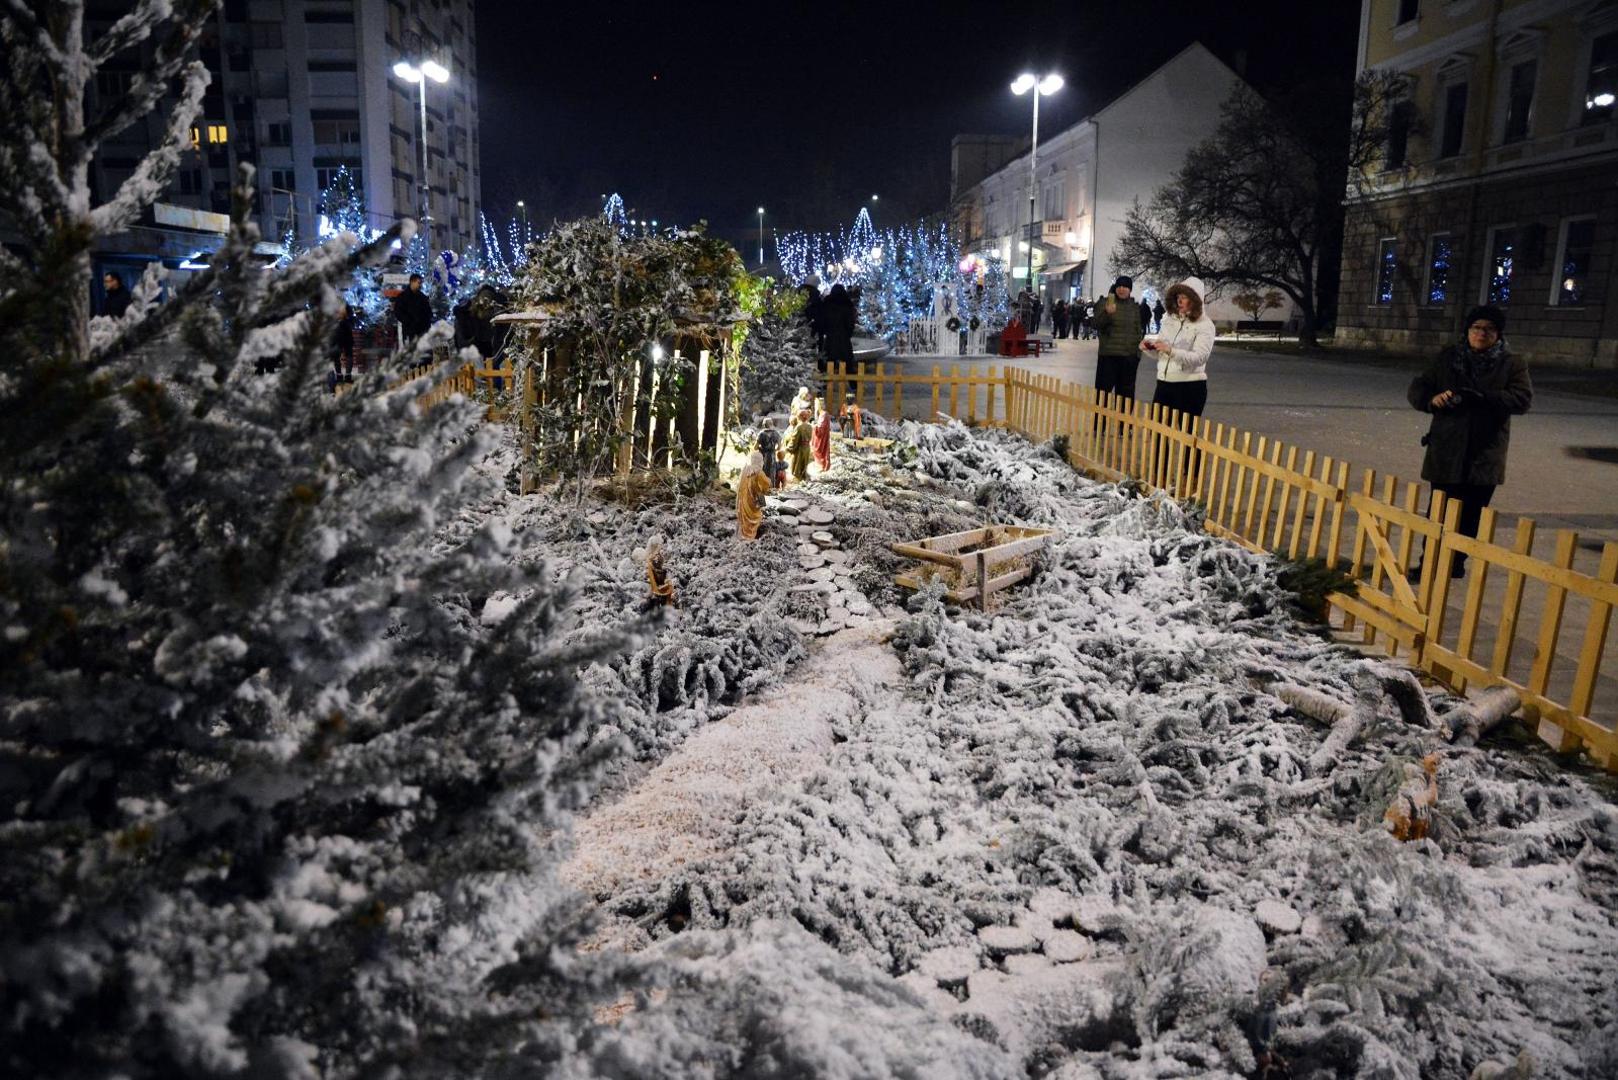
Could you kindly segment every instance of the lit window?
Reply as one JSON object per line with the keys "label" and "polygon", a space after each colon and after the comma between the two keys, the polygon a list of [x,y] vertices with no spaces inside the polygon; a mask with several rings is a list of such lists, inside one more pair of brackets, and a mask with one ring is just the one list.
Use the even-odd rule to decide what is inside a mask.
{"label": "lit window", "polygon": [[193,150],[199,149],[200,145],[200,129],[194,126],[190,130],[190,138],[191,146]]}
{"label": "lit window", "polygon": [[1494,229],[1491,234],[1489,273],[1486,292],[1487,301],[1492,304],[1509,305],[1511,300],[1515,257],[1515,228],[1508,227]]}
{"label": "lit window", "polygon": [[1435,305],[1443,305],[1448,299],[1448,283],[1452,265],[1452,236],[1447,233],[1439,233],[1430,238],[1427,289],[1427,303]]}
{"label": "lit window", "polygon": [[1603,123],[1618,114],[1618,31],[1612,31],[1595,39],[1591,47],[1589,70],[1586,84],[1582,124]]}
{"label": "lit window", "polygon": [[1591,267],[1596,224],[1593,218],[1564,221],[1557,263],[1559,271],[1553,302],[1557,305],[1577,306],[1584,302]]}
{"label": "lit window", "polygon": [[207,127],[207,138],[209,143],[214,145],[225,144],[228,140],[227,126],[222,124],[209,124]]}
{"label": "lit window", "polygon": [[1392,304],[1395,273],[1397,265],[1396,240],[1392,238],[1382,239],[1379,246],[1376,297],[1376,304]]}

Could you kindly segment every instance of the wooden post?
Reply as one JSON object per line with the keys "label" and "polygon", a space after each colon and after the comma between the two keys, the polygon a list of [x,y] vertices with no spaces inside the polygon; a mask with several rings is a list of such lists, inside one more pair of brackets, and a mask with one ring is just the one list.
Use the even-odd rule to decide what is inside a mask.
{"label": "wooden post", "polygon": [[[1588,716],[1592,707],[1595,685],[1611,622],[1611,604],[1593,598],[1569,704],[1569,711],[1576,716]],[[1618,583],[1618,543],[1609,541],[1604,544],[1602,557],[1596,576],[1597,580],[1606,584]]]}
{"label": "wooden post", "polygon": [[[1464,659],[1471,660],[1481,613],[1482,603],[1491,563],[1485,558],[1473,558],[1471,562],[1472,570],[1463,607],[1461,627],[1456,651]],[[1493,544],[1496,526],[1496,514],[1491,508],[1485,508],[1480,516],[1478,540],[1486,544]],[[1464,675],[1458,675],[1453,683],[1457,693],[1463,693],[1468,682]]]}
{"label": "wooden post", "polygon": [[986,402],[985,419],[992,425],[996,419],[996,390],[998,383],[996,365],[990,365],[987,370],[988,374],[988,380],[986,390]]}
{"label": "wooden post", "polygon": [[[1542,613],[1535,654],[1527,686],[1532,693],[1543,695],[1548,687],[1566,601],[1566,588],[1556,584],[1549,584],[1546,603]],[[1571,530],[1558,530],[1556,536],[1556,552],[1552,564],[1560,569],[1571,569],[1577,547],[1577,533]]]}
{"label": "wooden post", "polygon": [[959,380],[960,372],[959,365],[951,365],[950,369],[949,412],[950,416],[956,419],[960,419],[959,406]]}
{"label": "wooden post", "polygon": [[[1503,677],[1507,675],[1513,651],[1526,575],[1513,568],[1509,572],[1489,671]],[[1528,517],[1518,517],[1513,549],[1518,555],[1531,556],[1535,535],[1536,523]]]}

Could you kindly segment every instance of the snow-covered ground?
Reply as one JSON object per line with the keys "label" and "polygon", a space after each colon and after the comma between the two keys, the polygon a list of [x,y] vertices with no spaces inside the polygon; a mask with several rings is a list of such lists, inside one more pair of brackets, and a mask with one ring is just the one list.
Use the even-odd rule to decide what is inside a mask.
{"label": "snow-covered ground", "polygon": [[[625,950],[664,961],[667,988],[604,1014],[596,1075],[687,1076],[696,1047],[726,1047],[704,1075],[827,1076],[1467,1076],[1484,1063],[1530,1062],[1537,1076],[1618,1076],[1617,816],[1606,779],[1576,776],[1521,741],[1499,736],[1467,749],[1443,738],[1456,699],[1437,691],[1411,695],[1409,678],[1330,640],[1296,616],[1268,561],[1203,534],[1177,505],[1082,479],[1053,453],[999,432],[903,424],[898,454],[837,458],[832,471],[773,503],[761,541],[737,541],[731,506],[716,499],[643,509],[512,496],[502,508],[528,550],[578,581],[580,632],[633,611],[644,595],[643,547],[659,537],[680,600],[625,662],[587,677],[616,701],[629,759],[577,828],[564,878],[598,903],[597,950]],[[888,543],[987,523],[1026,523],[1060,530],[1033,578],[984,615],[897,590]],[[1438,800],[1428,838],[1400,843],[1383,827],[1383,813],[1414,762],[1438,749]],[[1307,687],[1375,718],[1348,743],[1277,697],[1280,685]]]}

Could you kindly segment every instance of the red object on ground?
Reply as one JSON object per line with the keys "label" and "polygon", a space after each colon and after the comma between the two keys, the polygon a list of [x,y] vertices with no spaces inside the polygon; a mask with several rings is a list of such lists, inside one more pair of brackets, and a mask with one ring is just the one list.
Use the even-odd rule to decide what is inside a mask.
{"label": "red object on ground", "polygon": [[814,457],[823,472],[830,469],[830,439],[831,417],[829,412],[822,412],[819,420],[812,429],[811,450]]}
{"label": "red object on ground", "polygon": [[1000,334],[1000,355],[1010,357],[1024,357],[1028,355],[1028,345],[1026,328],[1015,315]]}

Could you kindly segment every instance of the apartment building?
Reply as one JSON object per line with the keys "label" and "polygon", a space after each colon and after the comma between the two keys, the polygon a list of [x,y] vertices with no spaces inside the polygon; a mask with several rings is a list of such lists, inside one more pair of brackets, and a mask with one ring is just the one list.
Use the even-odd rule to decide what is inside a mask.
{"label": "apartment building", "polygon": [[1509,345],[1535,362],[1584,367],[1618,368],[1618,305],[1613,295],[1615,246],[1618,242],[1618,0],[1362,0],[1359,71],[1398,73],[1405,81],[1379,171],[1364,185],[1350,185],[1337,340],[1386,348],[1427,350],[1456,339],[1467,308],[1486,301],[1507,310]]}
{"label": "apartment building", "polygon": [[[985,142],[983,137],[956,136],[954,149],[951,218],[963,237],[966,251],[981,259],[996,253],[1009,267],[1014,292],[1026,283],[1030,254],[1037,287],[1048,305],[1056,299],[1094,298],[1104,292],[1117,274],[1135,271],[1112,261],[1112,250],[1123,233],[1125,217],[1137,198],[1144,204],[1171,179],[1192,147],[1212,136],[1219,122],[1221,106],[1240,81],[1239,75],[1201,44],[1196,42],[1080,123],[1039,138],[1032,249],[1030,253],[1030,159],[1025,138],[1007,155],[1007,142]],[[1212,317],[1225,324],[1247,317],[1227,302],[1216,301],[1208,306]],[[1135,294],[1155,299],[1174,282],[1137,279]],[[979,178],[972,167],[987,162],[996,165]]]}
{"label": "apartment building", "polygon": [[[228,0],[202,41],[201,58],[214,76],[172,188],[145,222],[98,254],[103,265],[138,264],[155,256],[182,262],[187,250],[206,252],[222,230],[238,162],[257,165],[257,216],[267,242],[278,241],[290,227],[305,244],[319,237],[321,193],[341,166],[353,173],[363,192],[373,227],[385,228],[401,217],[421,217],[421,85],[405,82],[392,70],[398,61],[433,59],[449,71],[447,82],[426,81],[426,148],[434,249],[464,249],[476,239],[480,192],[478,117],[473,0]],[[97,198],[107,198],[162,136],[166,112],[148,117],[104,149],[93,165],[92,182]],[[93,92],[100,100],[126,90],[136,62],[126,72],[104,72]],[[121,4],[105,3],[88,10],[89,33],[102,31],[121,14]]]}

